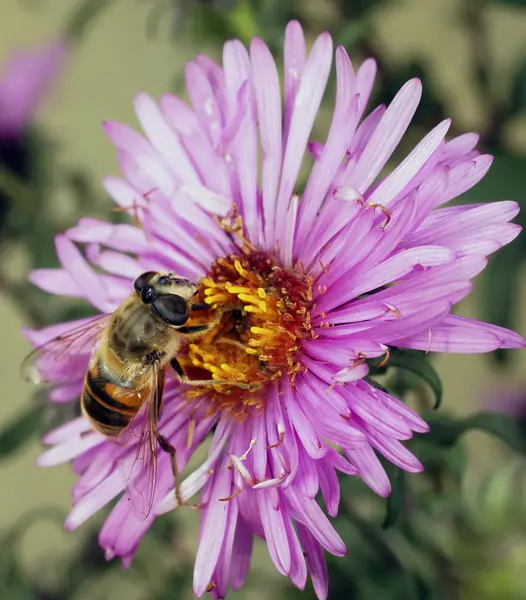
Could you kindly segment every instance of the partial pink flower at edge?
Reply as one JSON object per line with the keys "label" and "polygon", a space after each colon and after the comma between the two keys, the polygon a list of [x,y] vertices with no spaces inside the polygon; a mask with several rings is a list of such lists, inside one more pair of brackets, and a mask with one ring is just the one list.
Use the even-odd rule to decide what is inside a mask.
{"label": "partial pink flower at edge", "polygon": [[15,52],[4,62],[0,75],[0,138],[16,137],[32,120],[35,112],[47,98],[55,81],[64,69],[68,53],[68,45],[65,40],[58,39],[50,42],[38,49],[26,49]]}

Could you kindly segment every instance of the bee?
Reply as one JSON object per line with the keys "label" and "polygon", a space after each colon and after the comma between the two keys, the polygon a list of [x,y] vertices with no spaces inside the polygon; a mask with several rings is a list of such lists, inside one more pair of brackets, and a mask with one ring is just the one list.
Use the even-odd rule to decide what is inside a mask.
{"label": "bee", "polygon": [[157,469],[157,447],[170,454],[175,481],[175,492],[178,505],[182,505],[176,461],[176,450],[159,431],[158,425],[162,410],[165,370],[171,367],[183,385],[211,387],[226,384],[248,389],[250,384],[210,379],[189,380],[176,356],[183,343],[203,334],[218,324],[225,310],[235,310],[237,307],[218,309],[215,319],[206,324],[187,325],[191,312],[209,309],[209,305],[191,302],[197,294],[196,284],[171,272],[161,273],[149,271],[142,274],[135,280],[133,291],[113,313],[97,317],[74,329],[58,336],[36,349],[27,358],[22,369],[27,370],[36,368],[40,380],[47,378],[57,383],[71,381],[64,370],[57,369],[54,364],[64,364],[64,353],[69,357],[91,351],[91,357],[85,377],[80,401],[82,413],[96,431],[113,440],[121,439],[124,433],[130,431],[141,411],[136,459],[132,471],[137,472],[136,463],[140,461],[139,471],[135,479],[141,487],[127,490],[139,513],[147,517],[153,504]]}

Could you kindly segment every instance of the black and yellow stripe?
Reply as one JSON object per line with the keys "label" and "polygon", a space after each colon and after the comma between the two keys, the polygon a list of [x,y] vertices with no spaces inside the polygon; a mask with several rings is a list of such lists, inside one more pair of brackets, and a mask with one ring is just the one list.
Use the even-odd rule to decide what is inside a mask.
{"label": "black and yellow stripe", "polygon": [[[118,436],[131,422],[137,411],[137,402],[135,391],[117,385],[103,375],[105,368],[101,374],[100,363],[96,363],[93,368],[89,370],[86,376],[82,400],[82,407],[87,417],[96,425],[98,430],[108,436],[113,437]],[[128,402],[124,403],[116,399],[119,395],[126,398]]]}

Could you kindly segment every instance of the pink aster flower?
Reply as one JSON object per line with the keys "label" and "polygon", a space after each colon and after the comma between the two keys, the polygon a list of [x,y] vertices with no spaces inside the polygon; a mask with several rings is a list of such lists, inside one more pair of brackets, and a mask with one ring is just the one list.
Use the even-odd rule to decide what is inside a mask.
{"label": "pink aster flower", "polygon": [[[216,379],[257,383],[258,391],[183,388],[168,371],[160,431],[178,450],[178,466],[182,472],[197,447],[211,434],[207,460],[183,480],[181,491],[185,501],[200,492],[201,524],[194,576],[194,593],[199,597],[209,590],[217,599],[242,586],[250,564],[254,536],[264,539],[275,568],[302,589],[309,574],[319,599],[327,597],[328,581],[324,552],[342,557],[347,548],[316,499],[321,491],[329,517],[337,515],[339,500],[338,472],[358,476],[380,496],[390,495],[390,483],[377,455],[412,473],[422,471],[422,463],[403,446],[403,441],[428,430],[426,423],[402,402],[368,383],[368,359],[385,355],[391,346],[437,352],[469,353],[524,346],[525,339],[512,331],[452,314],[452,308],[471,291],[471,280],[486,266],[487,256],[519,235],[520,227],[510,222],[519,211],[515,202],[454,206],[443,206],[476,184],[486,173],[493,159],[474,150],[478,137],[471,133],[446,141],[449,119],[437,125],[388,176],[382,171],[407,129],[420,101],[421,83],[415,79],[405,84],[388,107],[380,106],[365,115],[376,69],[371,59],[355,70],[343,47],[336,48],[337,93],[331,127],[324,143],[307,144],[326,86],[333,57],[332,37],[322,33],[308,53],[300,24],[291,21],[285,33],[283,89],[273,57],[261,39],[254,39],[248,50],[237,40],[225,44],[222,66],[201,55],[186,66],[190,104],[168,93],[158,103],[143,93],[134,102],[144,135],[120,123],[107,122],[104,129],[117,148],[123,177],[107,177],[106,190],[120,207],[132,207],[141,227],[85,218],[55,241],[62,268],[35,271],[30,279],[45,291],[87,299],[101,313],[111,312],[132,292],[134,279],[144,271],[173,271],[198,283],[200,299],[215,307],[236,304],[243,308],[227,314],[213,333],[187,345],[177,357],[189,374],[194,368]],[[72,460],[79,477],[66,527],[73,530],[124,491],[118,464],[134,458],[133,443],[120,446],[93,431],[82,417],[49,433],[44,441],[51,447],[38,460],[44,466]],[[108,559],[119,555],[127,567],[154,518],[177,507],[169,457],[161,451],[152,513],[140,520],[124,493],[113,507],[99,535]],[[86,352],[53,365],[53,370],[71,373],[69,382],[53,391],[54,402],[73,401],[79,397],[90,354]],[[76,325],[69,322],[27,334],[38,345]],[[296,186],[301,166],[313,162],[304,191]]]}
{"label": "pink aster flower", "polygon": [[41,104],[49,92],[52,84],[64,67],[67,51],[67,46],[64,40],[57,40],[49,43],[37,50],[32,51],[26,50],[14,53],[5,64],[0,79],[0,138],[16,137],[31,120],[35,111]]}

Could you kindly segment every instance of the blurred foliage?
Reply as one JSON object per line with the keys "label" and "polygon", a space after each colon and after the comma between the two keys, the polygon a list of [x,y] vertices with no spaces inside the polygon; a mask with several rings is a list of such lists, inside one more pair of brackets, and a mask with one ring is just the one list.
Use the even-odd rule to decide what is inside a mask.
{"label": "blurred foliage", "polygon": [[[341,477],[342,506],[336,525],[351,551],[347,559],[329,557],[330,600],[481,600],[520,600],[526,597],[526,446],[523,423],[501,414],[479,413],[462,419],[431,410],[439,407],[444,392],[432,358],[420,352],[393,349],[387,363],[382,358],[370,362],[371,384],[385,386],[400,397],[415,399],[432,431],[407,443],[424,465],[424,473],[414,477],[383,461],[392,483],[392,494],[386,501],[375,496],[359,478]],[[374,35],[372,14],[397,0],[325,0],[321,18],[305,8],[307,3],[296,0],[142,0],[150,6],[144,34],[154,36],[170,34],[179,40],[192,39],[218,51],[226,39],[236,37],[247,43],[254,35],[262,35],[275,53],[281,52],[284,26],[289,19],[300,17],[310,37],[326,27],[358,62],[369,55],[377,58],[379,70],[374,102],[389,102],[408,77],[421,77],[425,92],[413,126],[425,131],[454,112],[430,78],[428,65],[419,59],[393,65]],[[98,197],[82,166],[67,170],[57,162],[53,141],[33,125],[14,139],[0,141],[0,250],[4,259],[14,245],[24,248],[30,268],[59,266],[51,240],[56,233],[72,225],[89,205],[91,216],[100,212],[108,219],[106,199]],[[508,147],[505,132],[526,109],[526,55],[515,65],[510,90],[502,100],[487,31],[489,6],[500,4],[526,9],[525,0],[463,0],[457,19],[464,29],[470,55],[470,76],[487,118],[479,149],[495,154],[496,160],[486,179],[460,200],[482,202],[511,197],[524,205],[524,148]],[[68,600],[86,597],[82,590],[107,576],[122,572],[118,562],[107,563],[97,543],[96,527],[92,524],[80,548],[59,565],[51,555],[41,570],[59,571],[54,583],[29,575],[18,551],[21,537],[36,521],[51,518],[62,527],[63,516],[44,509],[36,514],[27,514],[8,531],[0,532],[0,594],[8,600]],[[177,519],[167,516],[155,523],[140,549],[130,572],[124,575],[146,591],[141,597],[156,600],[175,598],[190,587],[193,557],[178,547]],[[516,327],[518,279],[526,251],[525,235],[493,257],[482,279],[485,319],[507,327]],[[85,315],[85,305],[38,292],[25,280],[13,279],[5,259],[0,264],[0,290],[17,304],[28,324],[36,327]],[[0,428],[0,460],[8,459],[25,443],[76,414],[79,408],[51,407],[39,403]],[[475,481],[468,470],[466,439],[474,429],[500,440],[514,458],[492,474]],[[64,36],[80,44],[85,34],[117,0],[86,0],[77,3],[64,24]],[[66,188],[72,209],[66,216],[52,209],[54,193],[57,187]],[[297,592],[288,582],[284,584],[287,597],[313,598],[313,591]],[[248,585],[266,585],[253,566]],[[509,354],[502,352],[493,354],[503,369],[508,366]],[[518,220],[524,225],[525,209]]]}

